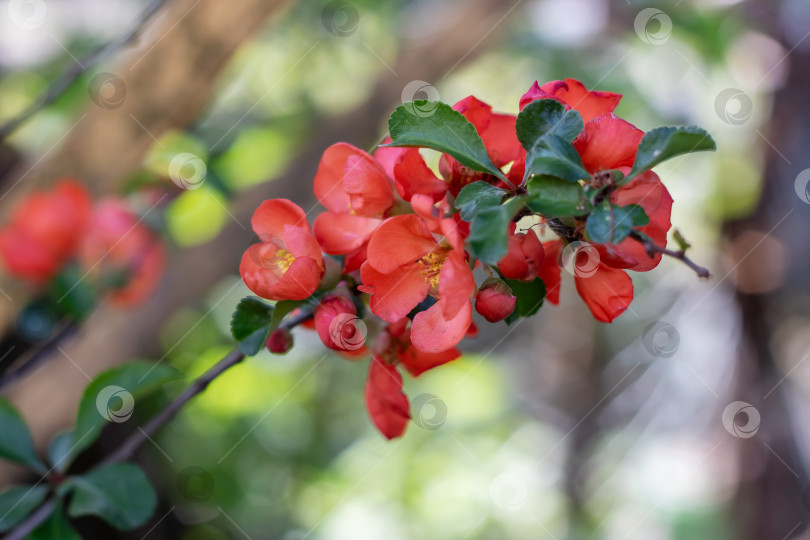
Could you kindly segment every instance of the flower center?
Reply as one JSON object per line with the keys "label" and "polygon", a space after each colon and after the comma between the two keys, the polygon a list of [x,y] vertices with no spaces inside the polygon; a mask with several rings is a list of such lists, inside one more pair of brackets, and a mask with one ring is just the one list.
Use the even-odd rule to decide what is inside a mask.
{"label": "flower center", "polygon": [[275,254],[272,264],[278,268],[282,273],[286,273],[286,272],[295,260],[295,258],[288,250],[284,249],[278,249]]}
{"label": "flower center", "polygon": [[417,261],[420,268],[419,274],[431,288],[432,292],[436,293],[438,289],[440,272],[441,268],[445,261],[447,256],[448,248],[437,247]]}

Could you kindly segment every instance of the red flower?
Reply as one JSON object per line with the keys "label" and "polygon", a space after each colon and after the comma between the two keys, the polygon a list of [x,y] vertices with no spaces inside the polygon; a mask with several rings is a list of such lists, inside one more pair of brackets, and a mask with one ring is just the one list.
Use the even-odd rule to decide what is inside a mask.
{"label": "red flower", "polygon": [[124,200],[110,198],[100,201],[95,207],[87,233],[82,242],[81,251],[81,260],[88,273],[94,273],[104,276],[113,281],[120,280],[119,284],[111,288],[110,297],[113,302],[122,305],[134,305],[147,299],[157,285],[165,270],[165,250],[159,237],[152,229],[142,223],[141,218],[135,214]]}
{"label": "red flower", "polygon": [[525,281],[531,281],[535,279],[544,259],[544,253],[543,246],[533,229],[529,229],[527,233],[515,233],[516,223],[510,223],[507,247],[507,254],[499,261],[497,265],[503,276],[509,279],[515,279]]}
{"label": "red flower", "polygon": [[[357,251],[366,243],[386,212],[394,204],[394,193],[390,182],[383,167],[369,154],[347,143],[338,143],[327,148],[322,157],[314,181],[314,191],[317,198],[328,210],[317,217],[313,225],[314,233],[325,252],[332,255],[349,254]],[[387,161],[394,156],[385,153]]]}
{"label": "red flower", "polygon": [[261,243],[250,246],[243,255],[240,266],[240,273],[246,285],[259,296],[272,300],[302,300],[308,297],[318,288],[324,269],[322,254],[317,241],[310,230],[304,211],[294,203],[286,199],[272,199],[263,202],[256,210],[251,221],[254,232],[258,235]]}
{"label": "red flower", "polygon": [[412,345],[411,338],[411,330],[408,326],[409,321],[406,317],[397,322],[388,324],[386,328],[376,340],[373,351],[374,355],[392,364],[402,364],[414,378],[426,371],[445,364],[460,357],[461,353],[454,347],[444,351],[434,353],[421,351]]}
{"label": "red flower", "polygon": [[362,285],[359,290],[372,294],[369,306],[374,314],[389,322],[398,322],[429,295],[439,299],[432,307],[415,315],[412,326],[411,340],[416,348],[425,352],[439,352],[452,348],[463,338],[471,323],[472,306],[470,298],[475,288],[474,280],[463,251],[445,242],[438,243],[427,225],[417,215],[394,216],[382,224],[372,236],[368,248],[368,259],[361,269]]}
{"label": "red flower", "polygon": [[476,311],[484,317],[489,322],[495,323],[503,320],[513,313],[515,308],[517,299],[505,282],[499,279],[491,279],[484,283],[480,289],[475,302]]}
{"label": "red flower", "polygon": [[365,399],[368,412],[377,429],[389,440],[401,436],[404,432],[410,419],[409,404],[408,399],[402,391],[402,377],[394,365],[387,363],[376,355],[371,359],[368,377],[365,388]]}
{"label": "red flower", "polygon": [[321,340],[327,348],[339,351],[356,351],[364,347],[365,335],[365,324],[359,324],[360,319],[356,316],[357,310],[352,300],[343,296],[334,294],[327,296],[319,303],[314,312],[314,319],[315,327]]}
{"label": "red flower", "polygon": [[62,180],[51,191],[41,191],[32,193],[15,208],[8,223],[0,231],[0,254],[10,274],[38,283],[45,281],[57,274],[62,266],[74,253],[89,221],[91,210],[91,200],[83,185],[73,180]]}
{"label": "red flower", "polygon": [[622,95],[617,93],[598,91],[588,91],[580,81],[568,78],[563,81],[557,80],[546,83],[541,86],[536,81],[525,95],[520,98],[520,111],[529,103],[538,99],[555,99],[561,102],[568,108],[572,108],[578,111],[586,123],[599,115],[612,112],[616,107],[621,99]]}

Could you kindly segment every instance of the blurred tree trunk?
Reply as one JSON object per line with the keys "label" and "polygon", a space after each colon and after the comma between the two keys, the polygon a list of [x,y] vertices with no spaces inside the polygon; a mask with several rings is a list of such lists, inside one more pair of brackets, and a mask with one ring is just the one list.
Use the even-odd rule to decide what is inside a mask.
{"label": "blurred tree trunk", "polygon": [[[31,424],[35,440],[41,447],[56,430],[63,428],[71,422],[81,392],[87,381],[83,372],[90,375],[140,356],[159,353],[157,338],[168,317],[179,308],[192,305],[201,298],[225,275],[236,272],[243,251],[251,243],[253,234],[231,220],[217,238],[208,243],[173,254],[163,284],[155,296],[137,309],[125,311],[106,306],[100,306],[83,327],[79,337],[61,345],[65,354],[59,353],[42,368],[10,390],[9,397],[21,410]],[[400,42],[400,55],[392,70],[383,71],[369,100],[357,109],[333,118],[316,118],[312,123],[312,132],[306,147],[290,164],[286,173],[272,182],[261,184],[238,195],[231,205],[231,212],[241,223],[248,223],[259,201],[272,197],[292,197],[306,209],[315,203],[311,193],[306,200],[301,198],[301,182],[313,178],[321,153],[326,147],[338,141],[348,141],[365,148],[379,140],[382,121],[400,101],[402,89],[413,80],[437,82],[451,69],[474,58],[500,37],[508,24],[500,24],[513,6],[492,0],[465,1],[463,10],[447,11],[454,14],[443,19],[444,26],[428,36]],[[138,158],[129,158],[117,177],[137,168],[148,142],[141,148],[127,150]],[[102,160],[101,167],[112,166],[110,161]],[[155,119],[161,115],[154,110]],[[73,363],[81,365],[81,372]]]}
{"label": "blurred tree trunk", "polygon": [[[763,133],[769,143],[764,175],[764,188],[756,211],[746,218],[726,223],[725,228],[732,266],[739,264],[732,275],[737,285],[737,296],[743,320],[744,342],[740,349],[738,391],[735,399],[751,402],[761,413],[761,425],[755,437],[738,441],[741,453],[740,476],[742,480],[736,495],[734,526],[737,538],[755,540],[781,540],[798,537],[807,526],[808,509],[802,493],[808,484],[807,469],[791,423],[796,421],[796,410],[786,400],[792,382],[784,379],[793,366],[777,362],[786,359],[775,338],[785,322],[793,318],[806,321],[810,284],[807,274],[810,263],[810,244],[801,241],[803,232],[810,230],[810,208],[797,195],[794,185],[798,174],[808,166],[807,151],[810,146],[810,106],[807,101],[810,90],[810,51],[784,38],[774,4],[754,1],[749,7],[753,19],[769,26],[771,35],[781,41],[786,51],[791,51],[784,60],[790,68],[785,86],[776,93],[769,128]],[[781,245],[787,255],[784,268],[768,254],[774,245]],[[752,230],[766,237],[758,247],[749,246]]]}

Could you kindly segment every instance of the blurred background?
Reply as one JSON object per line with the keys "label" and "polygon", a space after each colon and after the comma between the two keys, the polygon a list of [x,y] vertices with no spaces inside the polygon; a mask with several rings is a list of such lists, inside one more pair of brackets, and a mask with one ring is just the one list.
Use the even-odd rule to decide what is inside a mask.
{"label": "blurred background", "polygon": [[[714,135],[719,152],[669,161],[657,170],[675,199],[673,223],[693,245],[691,257],[713,271],[705,282],[678,261],[666,260],[653,272],[633,275],[636,302],[611,326],[594,322],[565,272],[561,303],[514,327],[484,324],[459,361],[406,383],[414,420],[403,439],[387,443],[371,426],[361,397],[368,361],[351,362],[326,353],[315,334],[296,329],[296,348],[283,358],[263,353],[222,376],[137,455],[161,495],[154,519],[136,531],[122,534],[89,517],[73,522],[85,538],[216,540],[231,538],[298,540],[432,539],[781,540],[809,537],[810,393],[810,190],[810,4],[805,0],[684,0],[661,2],[586,0],[346,1],[218,0],[8,0],[0,2],[0,125],[44,99],[50,101],[0,142],[0,215],[4,222],[18,200],[64,176],[80,179],[97,196],[158,191],[158,205],[144,204],[144,218],[162,231],[169,247],[167,269],[155,294],[134,309],[100,305],[80,327],[57,332],[25,311],[36,290],[6,275],[0,276],[0,365],[7,370],[38,351],[39,366],[1,390],[22,411],[40,448],[71,423],[87,376],[136,358],[169,363],[193,377],[212,365],[232,348],[227,323],[238,300],[249,292],[238,277],[238,257],[251,242],[250,215],[265,198],[286,197],[312,209],[311,181],[323,149],[342,140],[370,150],[385,132],[387,116],[398,103],[429,95],[453,104],[471,93],[503,112],[517,113],[519,98],[534,82],[576,77],[588,87],[625,94],[616,112],[644,130],[661,125],[698,124]],[[181,385],[137,408],[134,421],[112,426],[81,460],[92,464],[177,392]],[[193,185],[175,185],[167,173],[172,158],[185,152],[194,156]],[[0,485],[26,480],[19,469],[2,466]]]}

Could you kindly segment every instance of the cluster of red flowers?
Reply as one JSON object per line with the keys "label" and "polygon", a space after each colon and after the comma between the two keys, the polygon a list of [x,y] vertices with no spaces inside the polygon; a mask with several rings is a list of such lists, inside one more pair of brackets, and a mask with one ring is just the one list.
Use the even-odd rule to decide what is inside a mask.
{"label": "cluster of red flowers", "polygon": [[[516,136],[516,115],[494,113],[489,105],[471,96],[453,106],[476,128],[491,161],[513,185],[491,174],[472,170],[447,153],[440,155],[438,177],[426,163],[419,148],[382,146],[370,154],[347,143],[338,143],[325,150],[314,180],[314,192],[326,211],[316,217],[311,230],[305,212],[291,201],[282,199],[264,201],[255,212],[251,225],[261,241],[246,250],[239,269],[245,282],[257,295],[270,300],[303,300],[311,297],[320,302],[314,322],[325,345],[338,350],[365,353],[367,348],[341,345],[348,337],[344,324],[336,333],[334,321],[342,315],[355,322],[366,303],[371,313],[386,323],[374,338],[365,396],[370,416],[379,430],[389,439],[403,434],[409,419],[409,403],[402,391],[401,365],[414,376],[459,357],[458,342],[477,331],[472,319],[473,306],[489,322],[503,321],[515,311],[516,299],[504,279],[530,283],[539,278],[545,283],[547,301],[558,304],[562,262],[560,256],[566,245],[583,236],[576,226],[563,238],[541,242],[547,227],[543,219],[524,230],[516,227],[517,216],[509,225],[506,255],[495,265],[486,266],[491,276],[478,287],[472,270],[479,266],[467,244],[470,226],[453,207],[455,198],[463,187],[480,180],[517,193],[523,185],[527,154]],[[520,100],[520,110],[535,99],[553,99],[580,113],[585,127],[573,143],[596,188],[602,171],[630,172],[643,131],[612,114],[622,95],[588,90],[578,81],[570,79],[533,86]],[[577,291],[598,321],[611,322],[627,308],[633,297],[632,281],[624,270],[647,271],[657,266],[661,256],[650,257],[641,243],[628,237],[617,243],[595,244],[599,262],[587,272],[574,272]],[[656,244],[665,247],[672,199],[656,174],[648,171],[609,192],[610,201],[617,205],[641,205],[650,221],[639,230]],[[276,352],[284,352],[291,342],[284,336],[274,333],[267,345]],[[338,280],[327,269],[336,257],[342,266]]]}
{"label": "cluster of red flowers", "polygon": [[0,256],[8,273],[40,285],[56,277],[68,263],[75,261],[79,266],[80,272],[109,293],[111,300],[120,305],[132,305],[145,299],[155,287],[165,267],[165,254],[163,246],[155,232],[145,225],[124,199],[104,198],[94,204],[84,185],[74,180],[61,180],[51,190],[34,192],[17,205],[8,223],[0,229]]}

